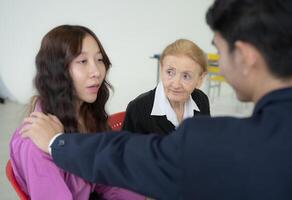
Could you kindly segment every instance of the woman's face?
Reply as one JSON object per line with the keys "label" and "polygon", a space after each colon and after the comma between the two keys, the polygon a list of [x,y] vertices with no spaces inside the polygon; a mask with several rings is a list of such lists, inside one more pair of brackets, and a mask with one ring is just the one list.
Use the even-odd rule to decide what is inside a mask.
{"label": "woman's face", "polygon": [[204,77],[204,73],[203,73],[200,65],[196,62],[187,56],[183,55],[168,55],[164,57],[161,66],[161,78],[165,93],[166,97],[167,97],[171,104],[174,103],[185,103],[195,88],[199,87]]}
{"label": "woman's face", "polygon": [[104,80],[106,72],[106,69],[103,61],[103,57],[100,51],[100,49],[97,43],[93,37],[88,34],[83,40],[81,53],[72,61],[69,67],[70,76],[72,78],[76,94],[80,104],[84,102],[92,103],[96,100],[99,89]]}

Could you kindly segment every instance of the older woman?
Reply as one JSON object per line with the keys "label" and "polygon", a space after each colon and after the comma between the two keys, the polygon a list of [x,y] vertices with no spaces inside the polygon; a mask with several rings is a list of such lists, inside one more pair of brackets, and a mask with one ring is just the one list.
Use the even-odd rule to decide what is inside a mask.
{"label": "older woman", "polygon": [[161,55],[160,62],[160,75],[161,81],[156,88],[140,95],[128,104],[123,129],[126,130],[148,134],[153,132],[163,134],[167,134],[174,130],[184,119],[200,115],[210,115],[209,102],[208,98],[199,88],[205,76],[207,67],[205,53],[195,44],[192,41],[184,39],[179,39],[167,46]]}

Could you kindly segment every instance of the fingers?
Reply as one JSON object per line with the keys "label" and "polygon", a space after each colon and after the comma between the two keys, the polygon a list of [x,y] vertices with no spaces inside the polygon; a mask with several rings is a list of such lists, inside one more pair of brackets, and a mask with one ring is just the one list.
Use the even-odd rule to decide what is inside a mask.
{"label": "fingers", "polygon": [[28,137],[31,137],[33,132],[38,132],[39,126],[36,124],[30,123],[26,123],[26,124],[22,126],[19,132],[19,134],[22,135],[20,136],[24,138]]}
{"label": "fingers", "polygon": [[25,117],[27,118],[24,118],[22,122],[24,123],[22,124],[30,124],[34,122],[34,118],[30,117]]}
{"label": "fingers", "polygon": [[35,117],[27,117],[23,119],[23,124],[26,125],[32,125],[37,126],[35,125],[40,125],[48,123],[50,123],[49,119],[50,120],[52,120],[48,118],[46,119],[37,117],[33,116]]}
{"label": "fingers", "polygon": [[40,130],[44,127],[51,125],[51,127],[54,127],[60,131],[64,130],[63,129],[63,126],[61,122],[58,119],[58,118],[52,115],[50,115],[48,116],[41,112],[32,112],[29,117],[24,118],[23,121],[23,126],[20,131],[20,134],[24,137],[25,137],[29,136],[29,133],[36,130]]}
{"label": "fingers", "polygon": [[[30,115],[30,117],[39,119],[44,120],[48,122],[54,122],[61,126],[63,126],[59,119],[54,115],[50,114],[47,115],[41,112],[32,112]],[[28,120],[31,121],[33,121],[33,119]]]}
{"label": "fingers", "polygon": [[32,112],[29,117],[24,118],[23,122],[24,126],[21,128],[20,133],[22,136],[23,137],[33,137],[31,136],[37,133],[46,131],[51,132],[59,133],[60,132],[64,132],[64,128],[63,125],[57,117],[53,115],[49,114],[47,115],[41,112]]}
{"label": "fingers", "polygon": [[29,132],[30,128],[29,125],[25,125],[27,126],[22,127],[20,131],[21,137],[25,138],[30,136]]}
{"label": "fingers", "polygon": [[28,132],[31,128],[31,126],[34,122],[35,120],[35,118],[30,117],[26,117],[25,119],[24,117],[22,124],[23,122],[23,125],[20,130],[19,133],[22,137],[28,137]]}
{"label": "fingers", "polygon": [[54,115],[48,114],[49,117],[55,122],[61,126],[63,126],[63,125],[58,118]]}
{"label": "fingers", "polygon": [[54,128],[58,133],[63,132],[64,132],[64,128],[63,125],[57,117],[53,115],[50,114],[48,115],[51,120],[53,121],[50,121],[56,123],[51,125],[55,126],[54,127]]}
{"label": "fingers", "polygon": [[53,123],[51,122],[60,124],[62,123],[58,120],[58,118],[52,115],[47,115],[41,112],[32,112],[29,117],[24,118],[23,123],[30,123],[30,124],[34,123],[38,123],[42,124],[45,123]]}
{"label": "fingers", "polygon": [[30,115],[30,117],[33,117],[41,119],[49,119],[49,117],[45,114],[42,112],[32,112]]}
{"label": "fingers", "polygon": [[23,122],[23,126],[21,128],[19,132],[22,137],[29,137],[31,132],[39,127],[41,123],[40,122],[37,118],[33,117],[28,117],[24,118]]}

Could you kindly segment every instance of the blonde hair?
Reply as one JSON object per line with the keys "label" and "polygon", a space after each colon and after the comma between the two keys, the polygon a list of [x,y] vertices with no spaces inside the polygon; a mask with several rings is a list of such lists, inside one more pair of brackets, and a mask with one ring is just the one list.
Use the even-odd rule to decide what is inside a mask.
{"label": "blonde hair", "polygon": [[206,55],[203,50],[199,47],[193,42],[189,40],[185,39],[179,39],[174,42],[168,45],[163,51],[160,57],[160,64],[162,64],[164,58],[169,55],[184,55],[190,58],[200,65],[202,72],[203,73],[207,71],[207,59]]}

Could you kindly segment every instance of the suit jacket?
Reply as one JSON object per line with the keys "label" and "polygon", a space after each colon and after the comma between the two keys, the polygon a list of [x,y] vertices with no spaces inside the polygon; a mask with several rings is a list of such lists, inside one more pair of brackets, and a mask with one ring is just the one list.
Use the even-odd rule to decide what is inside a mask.
{"label": "suit jacket", "polygon": [[119,133],[89,134],[64,134],[56,138],[52,145],[52,156],[57,165],[92,182],[98,182],[127,188],[157,199],[172,200],[219,200],[256,200],[261,199],[270,200],[279,199],[283,200],[292,199],[292,125],[291,121],[292,105],[292,88],[288,88],[270,92],[258,102],[251,117],[244,118],[226,117],[217,117],[213,118],[207,117],[192,118],[185,120],[177,130],[171,134],[164,136],[152,134],[144,135],[134,134],[124,131]]}
{"label": "suit jacket", "polygon": [[[167,134],[175,130],[175,126],[171,122],[167,120],[166,116],[151,116],[151,112],[153,107],[155,95],[156,88],[140,95],[128,104],[126,111],[126,114],[122,129],[127,130],[133,132],[137,132],[145,134],[154,133]],[[194,110],[194,117],[202,115],[210,115],[210,110],[209,101],[207,95],[200,90],[196,88],[191,95],[194,102],[198,105],[199,111]]]}

